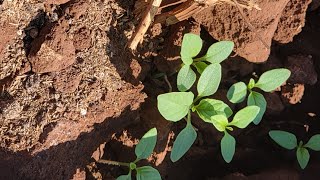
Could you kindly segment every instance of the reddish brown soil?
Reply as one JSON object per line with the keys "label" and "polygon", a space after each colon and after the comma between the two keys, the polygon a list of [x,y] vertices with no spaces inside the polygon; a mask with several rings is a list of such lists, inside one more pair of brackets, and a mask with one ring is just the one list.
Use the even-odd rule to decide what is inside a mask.
{"label": "reddish brown soil", "polygon": [[[125,168],[95,163],[99,158],[123,161],[134,160],[134,147],[140,137],[151,127],[157,127],[159,136],[156,149],[150,158],[141,164],[151,164],[159,170],[163,179],[174,180],[185,179],[320,179],[320,153],[311,152],[311,161],[304,171],[300,170],[295,158],[295,152],[284,150],[271,141],[267,134],[270,129],[281,129],[295,133],[299,139],[306,141],[309,137],[320,132],[320,110],[316,103],[320,101],[318,76],[320,72],[320,28],[319,24],[320,10],[316,0],[312,4],[312,8],[306,14],[306,9],[311,1],[281,0],[258,1],[262,10],[244,11],[245,15],[256,28],[256,32],[252,31],[236,8],[227,4],[222,4],[202,12],[188,20],[168,27],[157,25],[151,27],[142,44],[134,55],[125,48],[137,22],[133,13],[135,0],[87,1],[83,0],[35,1],[0,1],[0,115],[0,179],[112,179],[127,172]],[[189,32],[200,34],[204,42],[203,53],[210,45],[218,40],[233,40],[236,44],[235,57],[231,57],[223,63],[223,79],[219,90],[213,97],[226,101],[226,93],[231,84],[240,80],[248,81],[254,73],[259,75],[266,70],[279,67],[289,68],[292,72],[292,76],[286,84],[273,93],[265,94],[268,103],[267,112],[259,126],[250,125],[247,130],[235,130],[233,134],[237,140],[237,147],[234,159],[230,164],[226,164],[221,157],[219,142],[223,135],[193,114],[192,123],[198,130],[198,137],[195,143],[185,156],[176,163],[172,163],[169,158],[173,141],[177,134],[185,126],[185,122],[171,123],[163,119],[156,107],[156,98],[158,94],[169,92],[170,87],[161,73],[165,72],[172,87],[176,91],[176,72],[180,65],[179,54],[183,34]],[[242,108],[245,104],[235,105],[229,104],[235,110]],[[263,45],[257,34],[261,35],[268,48]],[[266,62],[258,65],[247,61]]]}

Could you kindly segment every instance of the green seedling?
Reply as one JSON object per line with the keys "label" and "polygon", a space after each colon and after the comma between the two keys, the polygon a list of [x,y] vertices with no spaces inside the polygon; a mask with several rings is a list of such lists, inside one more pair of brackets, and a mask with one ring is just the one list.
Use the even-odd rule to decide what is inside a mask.
{"label": "green seedling", "polygon": [[258,106],[248,106],[242,109],[235,114],[232,121],[229,123],[228,119],[232,114],[231,109],[224,103],[217,100],[209,99],[203,99],[198,106],[195,106],[193,110],[197,111],[198,114],[205,122],[210,123],[219,131],[224,133],[224,136],[221,141],[221,153],[225,161],[228,163],[232,160],[235,152],[236,142],[235,138],[228,133],[228,131],[233,131],[233,127],[237,127],[242,129],[247,127],[255,118],[258,114],[260,109]]}
{"label": "green seedling", "polygon": [[290,150],[297,149],[296,152],[297,159],[299,164],[302,169],[305,169],[308,163],[310,158],[309,149],[316,151],[320,151],[320,134],[315,135],[311,137],[307,143],[305,145],[301,140],[298,145],[296,136],[293,134],[288,132],[276,130],[273,130],[269,132],[269,136],[279,145],[284,148]]}
{"label": "green seedling", "polygon": [[99,160],[98,162],[112,165],[123,166],[127,166],[129,169],[129,173],[125,175],[122,175],[117,178],[117,180],[131,180],[131,175],[132,171],[136,170],[136,179],[139,180],[161,180],[161,177],[158,171],[154,168],[150,166],[145,166],[139,167],[137,166],[137,162],[143,159],[147,159],[152,153],[156,144],[157,138],[157,130],[158,129],[154,128],[148,131],[141,139],[137,145],[135,149],[136,160],[130,163],[120,162],[108,160]]}
{"label": "green seedling", "polygon": [[[179,91],[184,92],[188,90],[192,87],[196,80],[196,74],[192,68],[193,66],[199,74],[202,74],[205,68],[207,68],[209,64],[218,64],[225,60],[231,53],[234,47],[234,43],[230,41],[221,41],[214,44],[210,46],[206,54],[199,58],[195,58],[200,52],[202,48],[202,39],[197,35],[189,33],[184,35],[182,43],[180,55],[183,63],[182,67],[179,72],[177,78],[177,86]],[[219,74],[218,70],[215,75]],[[220,72],[222,67],[215,67],[220,68]],[[216,77],[219,78],[219,76]]]}
{"label": "green seedling", "polygon": [[257,88],[260,89],[265,92],[270,92],[281,86],[290,76],[291,72],[287,69],[281,68],[277,69],[274,69],[266,72],[262,74],[257,82],[256,83],[254,79],[250,79],[249,83],[247,85],[243,82],[239,82],[232,85],[229,89],[227,93],[227,97],[231,103],[239,103],[243,102],[246,98],[248,91],[249,95],[247,100],[247,104],[248,106],[253,105],[260,107],[260,111],[258,115],[254,120],[253,123],[257,125],[258,124],[259,124],[266,110],[267,103],[264,97],[261,93],[254,91],[253,88]]}
{"label": "green seedling", "polygon": [[[175,162],[181,158],[190,148],[196,139],[197,135],[196,131],[191,122],[191,113],[196,111],[200,118],[206,122],[211,123],[220,131],[224,132],[225,135],[221,142],[222,155],[227,162],[230,162],[234,154],[235,148],[235,139],[229,134],[227,130],[232,131],[232,126],[244,128],[255,118],[259,111],[259,107],[255,106],[250,106],[240,111],[234,116],[233,121],[229,123],[228,119],[233,113],[229,106],[223,102],[215,99],[204,98],[213,95],[218,89],[221,79],[221,67],[220,63],[230,55],[234,46],[233,42],[225,41],[219,42],[212,45],[204,56],[199,58],[194,59],[198,54],[202,47],[202,41],[199,36],[192,34],[186,34],[183,39],[181,53],[181,57],[184,64],[178,74],[177,81],[178,88],[180,92],[175,92],[158,95],[158,109],[160,113],[166,120],[176,122],[184,118],[187,122],[186,127],[179,133],[174,143],[170,157],[173,162]],[[191,67],[197,68],[196,69],[200,75],[197,85],[197,97],[191,92],[185,92],[192,87],[196,80],[196,74]],[[200,99],[201,101],[197,104]]]}

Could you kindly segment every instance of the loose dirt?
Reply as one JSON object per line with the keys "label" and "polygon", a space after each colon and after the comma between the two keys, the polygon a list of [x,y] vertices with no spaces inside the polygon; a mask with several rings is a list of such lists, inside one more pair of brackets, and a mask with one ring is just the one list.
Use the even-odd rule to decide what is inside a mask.
{"label": "loose dirt", "polygon": [[[152,127],[158,127],[158,141],[155,151],[149,159],[141,164],[150,164],[159,170],[163,179],[285,179],[319,179],[320,154],[312,151],[309,165],[304,171],[300,170],[295,158],[295,152],[282,149],[273,143],[267,136],[270,129],[281,129],[295,133],[299,139],[306,141],[309,137],[320,132],[319,108],[316,104],[320,99],[319,92],[320,84],[318,80],[320,52],[320,11],[317,1],[305,0],[279,0],[257,1],[262,10],[244,10],[245,17],[255,28],[251,28],[237,8],[228,4],[221,4],[203,11],[187,20],[168,27],[158,24],[153,25],[145,36],[144,42],[138,46],[137,52],[132,53],[127,49],[126,45],[139,21],[138,10],[134,9],[136,0],[111,0],[99,1],[71,0],[47,1],[26,0],[16,1],[0,0],[0,103],[0,179],[113,179],[127,172],[125,168],[95,163],[99,158],[123,161],[134,160],[134,146],[145,132]],[[185,122],[171,123],[163,119],[157,109],[156,95],[167,92],[171,89],[176,92],[176,73],[180,65],[180,48],[183,34],[189,32],[199,34],[204,40],[203,52],[213,43],[219,40],[233,40],[236,45],[234,54],[223,63],[223,79],[218,92],[212,97],[226,101],[226,93],[230,85],[240,80],[247,82],[252,77],[272,68],[285,67],[292,71],[292,75],[288,82],[276,91],[264,94],[268,102],[267,112],[259,126],[250,126],[245,130],[237,130],[232,133],[237,138],[237,147],[234,159],[229,165],[225,163],[220,154],[219,141],[223,135],[194,115],[192,117],[193,124],[198,130],[198,137],[195,143],[183,158],[176,163],[172,163],[169,157],[173,141],[178,133],[185,127]],[[235,110],[242,108],[246,104],[230,105]],[[169,0],[162,3],[167,4],[174,1]],[[170,7],[162,11],[173,9]]]}

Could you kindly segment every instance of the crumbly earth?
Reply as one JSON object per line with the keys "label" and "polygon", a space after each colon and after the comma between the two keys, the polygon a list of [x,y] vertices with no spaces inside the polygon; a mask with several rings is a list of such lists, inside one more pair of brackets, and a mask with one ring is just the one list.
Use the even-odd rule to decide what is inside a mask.
{"label": "crumbly earth", "polygon": [[[294,158],[294,152],[285,151],[274,144],[266,137],[269,129],[281,129],[293,132],[304,141],[312,135],[320,132],[319,108],[314,104],[320,100],[319,92],[320,84],[317,80],[320,68],[319,63],[319,7],[314,7],[307,14],[307,8],[310,1],[282,0],[259,1],[262,11],[243,11],[267,45],[267,49],[250,28],[236,8],[228,4],[220,4],[213,8],[202,12],[188,20],[169,27],[158,24],[152,25],[136,52],[132,53],[126,48],[126,44],[139,20],[139,15],[132,12],[142,12],[134,9],[135,0],[24,0],[18,1],[0,0],[0,170],[0,179],[113,179],[127,172],[126,168],[109,166],[94,162],[100,158],[123,161],[134,160],[134,147],[140,137],[150,128],[158,127],[158,141],[154,152],[150,158],[141,164],[151,164],[159,170],[164,179],[295,179],[299,177],[305,179],[319,179],[318,174],[320,155],[312,151],[310,165],[302,174]],[[289,82],[274,92],[264,94],[268,102],[267,112],[259,126],[251,126],[246,130],[235,130],[233,134],[237,140],[237,148],[233,163],[225,164],[220,155],[219,144],[222,134],[200,119],[194,114],[192,118],[193,125],[197,128],[198,137],[194,145],[182,159],[176,163],[172,163],[169,157],[173,141],[185,125],[184,121],[173,123],[167,121],[159,114],[156,104],[157,95],[171,90],[176,91],[176,72],[179,67],[180,46],[183,34],[189,32],[200,34],[204,42],[203,51],[218,40],[227,39],[235,41],[236,47],[235,54],[223,63],[223,79],[218,92],[212,97],[226,101],[226,93],[231,84],[240,81],[248,82],[250,78],[258,76],[270,68],[284,67],[292,69],[293,75]],[[230,107],[235,111],[245,106],[245,103],[236,105],[229,103]],[[289,45],[277,44],[272,38],[282,43],[294,40]],[[267,60],[264,64],[258,65],[249,62],[261,62]],[[176,0],[166,0],[164,5]]]}

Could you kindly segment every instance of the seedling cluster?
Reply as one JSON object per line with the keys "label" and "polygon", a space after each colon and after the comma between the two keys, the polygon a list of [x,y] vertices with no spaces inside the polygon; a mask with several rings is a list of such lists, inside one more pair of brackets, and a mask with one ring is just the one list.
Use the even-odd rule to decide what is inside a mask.
{"label": "seedling cluster", "polygon": [[[196,113],[204,122],[212,124],[214,128],[225,134],[220,143],[221,152],[222,156],[227,163],[231,162],[235,152],[236,142],[235,138],[230,133],[234,127],[244,129],[252,122],[259,124],[266,109],[266,101],[262,94],[261,94],[254,89],[259,89],[266,92],[271,92],[283,84],[290,77],[290,71],[286,69],[276,69],[263,73],[256,83],[254,79],[251,79],[247,86],[243,81],[232,85],[227,94],[229,101],[233,103],[239,103],[245,100],[248,92],[249,94],[246,107],[240,110],[234,114],[231,108],[225,103],[219,100],[210,98],[210,96],[216,93],[220,85],[222,72],[220,63],[226,59],[231,53],[234,47],[234,43],[229,41],[221,41],[210,46],[206,54],[201,57],[197,57],[202,48],[202,40],[198,35],[192,34],[185,34],[183,38],[181,50],[181,58],[183,63],[177,77],[177,87],[180,92],[174,92],[158,95],[158,109],[161,115],[168,121],[177,122],[182,119],[186,119],[186,127],[179,133],[174,142],[170,157],[173,162],[178,161],[190,148],[197,138],[197,133],[192,124],[191,113]],[[199,76],[197,86],[197,95],[189,90],[195,83],[197,79],[197,73]],[[228,119],[232,119],[229,123]]]}
{"label": "seedling cluster", "polygon": [[[266,110],[267,103],[263,95],[257,91],[271,92],[275,90],[283,84],[290,76],[291,72],[283,68],[270,70],[262,74],[257,81],[251,78],[247,85],[243,82],[238,82],[232,85],[229,89],[226,96],[231,103],[241,103],[247,98],[247,106],[235,113],[232,110],[226,103],[220,100],[210,98],[210,96],[216,93],[221,82],[222,70],[220,63],[226,59],[231,53],[234,47],[234,43],[230,41],[221,41],[210,46],[206,54],[201,57],[197,57],[202,49],[202,40],[199,35],[191,34],[184,34],[181,51],[182,66],[178,73],[177,80],[177,87],[180,92],[171,92],[164,94],[158,95],[158,109],[161,115],[168,121],[177,122],[183,119],[186,119],[186,126],[178,135],[175,140],[171,152],[170,159],[174,162],[178,161],[190,148],[197,138],[197,133],[192,124],[191,114],[196,113],[204,122],[209,123],[218,131],[225,133],[220,143],[221,153],[223,158],[227,163],[231,162],[235,153],[236,145],[236,140],[231,134],[235,127],[243,129],[253,122],[256,126],[259,124]],[[129,174],[118,177],[117,180],[131,180],[131,172],[136,170],[136,180],[161,179],[159,172],[150,166],[137,167],[136,163],[142,159],[146,159],[151,155],[156,144],[157,136],[157,131],[154,127],[144,135],[135,149],[136,159],[134,162],[127,163],[105,160],[99,162],[115,165],[127,166],[129,169]],[[281,146],[290,150],[297,148],[297,158],[302,170],[306,167],[310,157],[308,149],[320,151],[320,134],[313,136],[305,145],[301,140],[298,145],[295,135],[282,131],[270,131],[269,134],[272,139]],[[196,95],[190,90],[197,80],[197,75],[199,75]]]}

